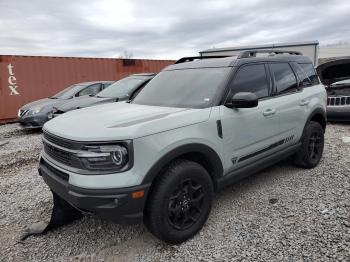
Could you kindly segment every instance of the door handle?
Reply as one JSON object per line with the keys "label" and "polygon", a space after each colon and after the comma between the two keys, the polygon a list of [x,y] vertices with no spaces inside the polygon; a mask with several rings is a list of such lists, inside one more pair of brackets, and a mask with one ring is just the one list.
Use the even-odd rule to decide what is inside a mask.
{"label": "door handle", "polygon": [[267,110],[263,111],[263,115],[266,116],[274,115],[276,112],[276,110],[274,109],[265,109]]}
{"label": "door handle", "polygon": [[300,102],[300,106],[304,106],[309,104],[310,100],[306,99],[302,99]]}

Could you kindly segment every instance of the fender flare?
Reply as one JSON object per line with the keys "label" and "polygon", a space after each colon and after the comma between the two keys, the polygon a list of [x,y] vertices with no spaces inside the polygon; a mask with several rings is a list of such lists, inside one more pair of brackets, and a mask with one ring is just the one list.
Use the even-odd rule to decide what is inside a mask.
{"label": "fender flare", "polygon": [[192,143],[190,144],[182,145],[170,151],[160,158],[149,170],[143,180],[141,184],[151,183],[163,168],[173,160],[185,154],[192,153],[198,153],[204,155],[208,160],[213,168],[213,175],[212,173],[213,182],[216,183],[216,180],[223,175],[223,166],[220,158],[216,151],[210,147],[204,144],[196,143]]}
{"label": "fender flare", "polygon": [[304,126],[303,132],[303,134],[307,125],[315,115],[322,115],[323,120],[324,120],[325,125],[323,127],[325,132],[327,120],[327,115],[324,109],[320,108],[317,108],[312,111],[312,112],[309,116]]}

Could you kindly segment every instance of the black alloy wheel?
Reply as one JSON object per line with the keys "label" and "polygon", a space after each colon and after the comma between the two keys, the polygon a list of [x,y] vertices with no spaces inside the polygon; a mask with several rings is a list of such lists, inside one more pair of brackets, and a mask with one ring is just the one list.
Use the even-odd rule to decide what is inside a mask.
{"label": "black alloy wheel", "polygon": [[322,157],[324,146],[324,130],[321,125],[317,122],[311,121],[305,126],[303,134],[301,140],[301,146],[298,152],[294,156],[294,163],[298,166],[309,169],[317,166],[320,161]]}
{"label": "black alloy wheel", "polygon": [[183,242],[192,237],[203,227],[209,215],[214,195],[214,188],[212,180],[207,170],[199,163],[183,159],[179,159],[174,161],[156,178],[151,187],[144,214],[144,220],[145,224],[152,234],[164,241],[171,244],[177,244]]}
{"label": "black alloy wheel", "polygon": [[319,132],[313,132],[310,137],[309,140],[308,150],[310,159],[313,161],[317,161],[320,157],[320,154],[322,154],[323,145],[322,142],[323,141]]}
{"label": "black alloy wheel", "polygon": [[169,199],[168,215],[169,223],[175,228],[179,230],[184,230],[192,226],[196,222],[197,222],[201,214],[204,196],[202,185],[198,182],[191,179],[186,179],[182,181],[172,193]]}

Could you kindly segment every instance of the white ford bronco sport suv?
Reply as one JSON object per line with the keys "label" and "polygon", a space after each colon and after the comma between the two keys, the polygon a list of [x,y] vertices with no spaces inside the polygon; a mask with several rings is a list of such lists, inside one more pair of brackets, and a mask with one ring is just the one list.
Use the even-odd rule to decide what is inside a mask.
{"label": "white ford bronco sport suv", "polygon": [[271,50],[258,51],[245,51],[234,57],[189,57],[181,59],[158,74],[133,100],[126,103],[112,103],[69,112],[45,124],[43,137],[44,149],[40,158],[39,172],[54,194],[54,204],[64,206],[60,212],[54,210],[56,222],[59,212],[62,220],[68,221],[67,217],[74,212],[84,213],[89,212],[119,223],[131,223],[143,220],[150,231],[158,238],[169,243],[180,243],[193,236],[202,228],[210,212],[214,193],[225,186],[288,157],[292,157],[297,165],[306,168],[313,168],[320,162],[323,151],[326,122],[326,92],[323,85],[310,80],[308,73],[315,74],[312,62],[300,53]]}

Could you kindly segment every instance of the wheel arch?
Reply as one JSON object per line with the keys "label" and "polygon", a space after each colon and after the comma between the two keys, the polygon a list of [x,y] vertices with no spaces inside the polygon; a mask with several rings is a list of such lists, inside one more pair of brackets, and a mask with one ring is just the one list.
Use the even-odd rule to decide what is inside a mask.
{"label": "wheel arch", "polygon": [[314,121],[319,123],[322,127],[325,133],[327,121],[326,114],[325,110],[324,110],[321,108],[316,108],[309,116],[305,124],[304,129],[310,121]]}
{"label": "wheel arch", "polygon": [[198,143],[193,143],[180,146],[170,151],[160,158],[149,170],[143,180],[142,184],[148,183],[152,183],[156,177],[160,175],[161,171],[169,165],[173,161],[177,159],[185,159],[196,162],[200,164],[207,170],[211,177],[215,188],[217,179],[223,175],[223,165],[219,156],[216,151],[207,145],[202,144]]}

